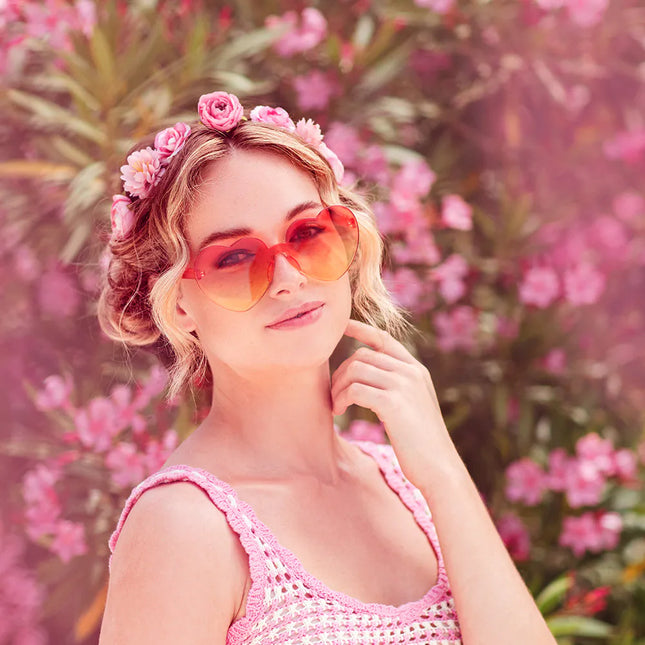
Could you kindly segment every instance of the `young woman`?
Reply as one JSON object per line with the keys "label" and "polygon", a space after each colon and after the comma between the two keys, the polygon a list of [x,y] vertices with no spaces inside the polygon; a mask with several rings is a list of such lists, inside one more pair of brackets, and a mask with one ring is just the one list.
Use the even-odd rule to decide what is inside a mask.
{"label": "young woman", "polygon": [[[123,167],[124,193],[113,198],[111,260],[99,308],[102,326],[111,337],[136,345],[152,344],[172,359],[170,396],[191,380],[207,377],[213,382],[211,412],[156,472],[133,489],[110,541],[110,580],[99,645],[370,643],[550,644],[555,642],[505,548],[444,424],[429,372],[401,343],[412,329],[389,298],[380,276],[383,245],[368,206],[355,194],[339,185],[343,165],[323,142],[319,127],[309,120],[294,123],[282,108],[255,107],[247,118],[236,96],[218,91],[200,98],[196,124],[180,123],[157,134],[152,145],[141,144]],[[354,403],[373,410],[385,425],[390,445],[347,440],[336,431],[333,419]],[[330,375],[329,358],[344,334],[363,344]]]}

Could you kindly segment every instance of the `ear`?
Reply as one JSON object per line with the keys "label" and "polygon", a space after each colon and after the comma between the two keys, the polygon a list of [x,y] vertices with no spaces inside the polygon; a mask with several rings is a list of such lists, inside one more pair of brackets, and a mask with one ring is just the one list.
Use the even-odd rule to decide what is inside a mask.
{"label": "ear", "polygon": [[190,313],[190,309],[182,286],[180,283],[175,310],[175,321],[178,326],[185,331],[190,333],[196,331],[196,325]]}

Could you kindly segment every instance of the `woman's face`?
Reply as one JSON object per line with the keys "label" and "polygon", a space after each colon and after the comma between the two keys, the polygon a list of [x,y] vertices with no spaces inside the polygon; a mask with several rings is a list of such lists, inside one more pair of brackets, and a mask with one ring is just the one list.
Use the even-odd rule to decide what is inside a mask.
{"label": "woman's face", "polygon": [[[259,301],[247,311],[239,312],[228,310],[208,299],[192,279],[181,280],[177,311],[179,324],[187,330],[196,332],[216,376],[221,362],[244,376],[262,375],[274,377],[277,370],[309,368],[325,364],[342,337],[351,313],[351,291],[348,271],[337,281],[319,281],[302,274],[282,255],[276,255],[273,279]],[[193,256],[204,240],[213,233],[232,228],[249,228],[249,236],[261,238],[268,247],[284,242],[287,229],[294,221],[315,216],[323,206],[316,186],[310,176],[278,155],[266,152],[235,150],[225,158],[212,164],[205,174],[198,201],[187,217],[187,238]],[[267,326],[280,318],[287,310],[311,301],[322,301],[321,315],[315,322],[299,327],[272,329]],[[304,208],[293,220],[285,221],[286,215],[296,207]],[[236,238],[217,241],[225,245],[232,244]]]}

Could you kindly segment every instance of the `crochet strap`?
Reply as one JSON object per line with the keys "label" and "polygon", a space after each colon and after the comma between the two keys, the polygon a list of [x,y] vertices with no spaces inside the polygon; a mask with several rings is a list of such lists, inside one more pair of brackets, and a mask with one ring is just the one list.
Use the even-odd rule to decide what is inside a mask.
{"label": "crochet strap", "polygon": [[352,440],[352,442],[376,460],[383,473],[388,484],[401,498],[408,508],[412,511],[417,522],[425,532],[434,548],[438,563],[439,581],[447,583],[447,575],[437,533],[428,504],[421,492],[404,475],[393,448],[390,444],[380,444],[365,440]]}
{"label": "crochet strap", "polygon": [[133,506],[145,491],[156,486],[176,482],[189,482],[195,484],[205,492],[216,506],[226,515],[227,522],[238,535],[241,543],[249,558],[249,570],[252,582],[252,592],[248,596],[246,606],[246,616],[238,620],[241,629],[246,623],[253,620],[262,611],[266,581],[271,579],[274,573],[271,569],[271,564],[274,560],[272,547],[257,530],[257,525],[249,515],[248,508],[238,497],[234,489],[227,483],[217,478],[211,473],[200,468],[182,464],[174,466],[168,466],[151,475],[136,486],[126,501],[117,525],[108,542],[111,554],[109,558],[108,567],[110,572],[115,546],[124,524]]}

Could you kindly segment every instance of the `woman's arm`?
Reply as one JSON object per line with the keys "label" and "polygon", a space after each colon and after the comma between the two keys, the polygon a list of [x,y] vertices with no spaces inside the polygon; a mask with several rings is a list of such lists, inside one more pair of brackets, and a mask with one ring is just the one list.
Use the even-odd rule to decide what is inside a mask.
{"label": "woman's arm", "polygon": [[186,481],[156,487],[144,492],[129,514],[114,550],[106,606],[100,632],[99,645],[157,645],[187,643],[194,645],[212,645],[225,643],[228,628],[240,601],[245,579],[244,552],[236,536],[229,527],[223,514],[218,511],[199,488]]}
{"label": "woman's arm", "polygon": [[432,512],[456,606],[464,645],[555,645],[555,641],[505,547],[473,482],[451,439],[442,416],[429,371],[409,353],[406,347],[386,332],[356,320],[350,320],[344,333],[370,346],[359,348],[337,368],[332,376],[331,395],[334,414],[342,414],[351,403],[372,409],[382,421],[404,475],[425,497]]}
{"label": "woman's arm", "polygon": [[472,479],[453,444],[451,459],[449,450],[441,450],[441,460],[433,464],[418,487],[424,496],[430,508],[439,539],[459,619],[464,645],[551,645],[556,643],[506,548]]}

